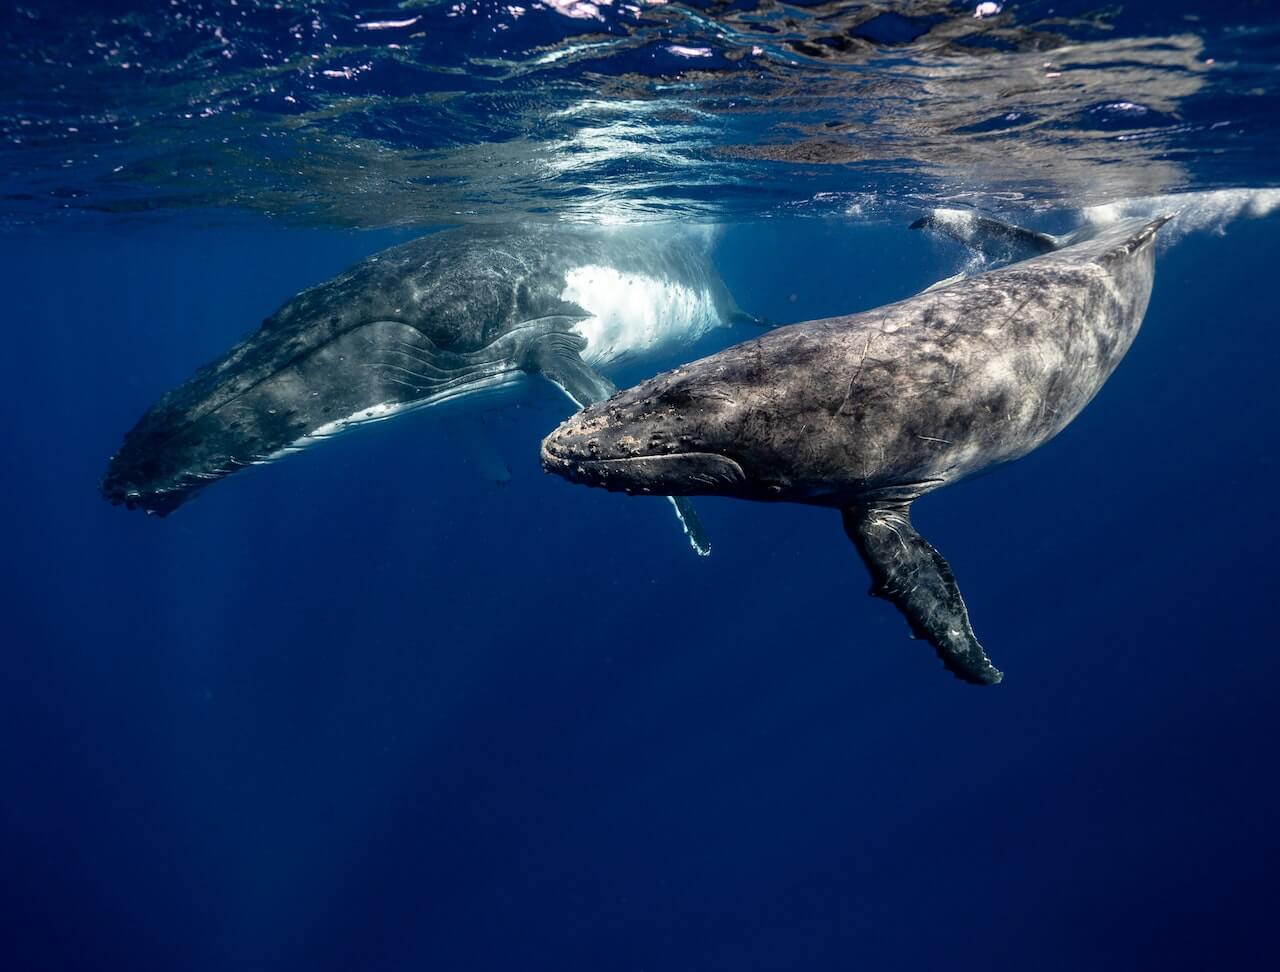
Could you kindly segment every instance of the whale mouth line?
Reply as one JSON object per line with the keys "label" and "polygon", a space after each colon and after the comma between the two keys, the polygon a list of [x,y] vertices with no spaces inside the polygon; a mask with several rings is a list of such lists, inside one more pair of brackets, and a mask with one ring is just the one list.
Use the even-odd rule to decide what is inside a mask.
{"label": "whale mouth line", "polygon": [[746,481],[746,474],[736,461],[719,453],[705,452],[668,453],[609,458],[561,455],[545,441],[541,449],[543,469],[578,483],[602,487],[612,491],[651,493],[675,496],[717,492]]}

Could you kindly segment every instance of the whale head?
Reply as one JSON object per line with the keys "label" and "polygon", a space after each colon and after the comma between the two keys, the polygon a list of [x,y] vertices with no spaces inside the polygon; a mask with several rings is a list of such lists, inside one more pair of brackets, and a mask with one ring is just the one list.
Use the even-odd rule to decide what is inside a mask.
{"label": "whale head", "polygon": [[739,402],[729,384],[690,379],[686,369],[677,369],[586,408],[560,425],[542,443],[541,456],[544,469],[574,482],[630,493],[674,496],[717,495],[752,497],[757,487],[748,471],[749,462],[740,449],[742,438],[733,434],[740,417]]}
{"label": "whale head", "polygon": [[99,486],[106,499],[161,516],[171,513],[205,487],[238,470],[271,461],[335,433],[350,424],[386,417],[402,408],[400,395],[369,375],[368,356],[360,352],[358,332],[307,347],[287,335],[263,329],[165,395],[140,418],[111,460]]}
{"label": "whale head", "polygon": [[274,461],[360,425],[383,420],[412,409],[515,382],[520,361],[518,349],[506,338],[473,355],[444,352],[416,328],[398,321],[373,321],[336,334],[313,328],[266,327],[162,397],[135,425],[111,460],[99,487],[108,500],[162,516],[169,514],[207,486],[242,468]]}

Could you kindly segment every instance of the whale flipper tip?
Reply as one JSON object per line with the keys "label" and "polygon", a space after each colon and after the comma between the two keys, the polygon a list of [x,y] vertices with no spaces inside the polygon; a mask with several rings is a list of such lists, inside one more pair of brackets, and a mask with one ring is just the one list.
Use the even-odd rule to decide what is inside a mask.
{"label": "whale flipper tip", "polygon": [[889,599],[906,618],[915,636],[931,643],[946,668],[963,681],[983,685],[999,684],[1004,675],[992,664],[973,632],[968,613],[949,565],[941,555],[915,531],[909,520],[909,502],[894,501],[843,510],[845,530],[857,548],[873,578],[872,595]]}

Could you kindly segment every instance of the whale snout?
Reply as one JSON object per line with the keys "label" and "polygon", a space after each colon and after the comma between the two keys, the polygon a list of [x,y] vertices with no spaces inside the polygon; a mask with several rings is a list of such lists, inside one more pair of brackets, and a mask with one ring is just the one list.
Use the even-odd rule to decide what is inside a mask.
{"label": "whale snout", "polygon": [[113,482],[105,476],[100,485],[100,490],[104,498],[114,505],[122,505],[131,510],[140,509],[149,514],[163,517],[173,512],[189,498],[190,492],[182,490],[173,490],[162,492],[144,492],[136,488]]}
{"label": "whale snout", "polygon": [[577,483],[630,493],[649,493],[674,496],[722,494],[735,485],[745,482],[746,477],[741,468],[734,460],[714,453],[686,453],[601,459],[567,453],[544,441],[542,451],[542,462],[544,469]]}
{"label": "whale snout", "polygon": [[189,500],[199,488],[215,477],[203,479],[196,475],[178,476],[166,475],[166,471],[157,468],[155,462],[139,461],[126,450],[112,457],[105,472],[98,485],[102,496],[114,505],[124,505],[128,510],[140,509],[152,515],[167,516]]}
{"label": "whale snout", "polygon": [[662,416],[630,417],[625,407],[612,401],[594,405],[564,422],[542,441],[541,454],[543,469],[574,482],[621,492],[675,496],[730,493],[747,479],[736,460],[701,447],[693,436],[668,427],[678,423],[661,420]]}
{"label": "whale snout", "polygon": [[[208,486],[250,463],[235,456],[252,456],[271,447],[273,441],[261,436],[252,413],[240,412],[229,418],[215,409],[201,415],[185,401],[180,407],[160,402],[145,413],[112,456],[99,483],[100,494],[114,504],[160,516],[168,516]],[[181,386],[170,395],[182,395],[188,386]]]}

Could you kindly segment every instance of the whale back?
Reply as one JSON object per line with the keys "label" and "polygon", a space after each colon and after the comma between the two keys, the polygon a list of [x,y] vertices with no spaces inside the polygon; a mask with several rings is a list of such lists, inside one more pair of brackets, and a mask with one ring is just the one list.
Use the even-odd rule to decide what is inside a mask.
{"label": "whale back", "polygon": [[759,436],[759,449],[747,466],[775,471],[788,485],[777,497],[840,505],[854,495],[910,484],[942,485],[1028,453],[1061,431],[1098,392],[1130,346],[1145,313],[1153,281],[1152,236],[1162,221],[1124,223],[1061,249],[869,312],[787,328],[761,338],[759,349],[744,348],[718,366],[729,385],[738,370],[757,405],[780,419]]}

